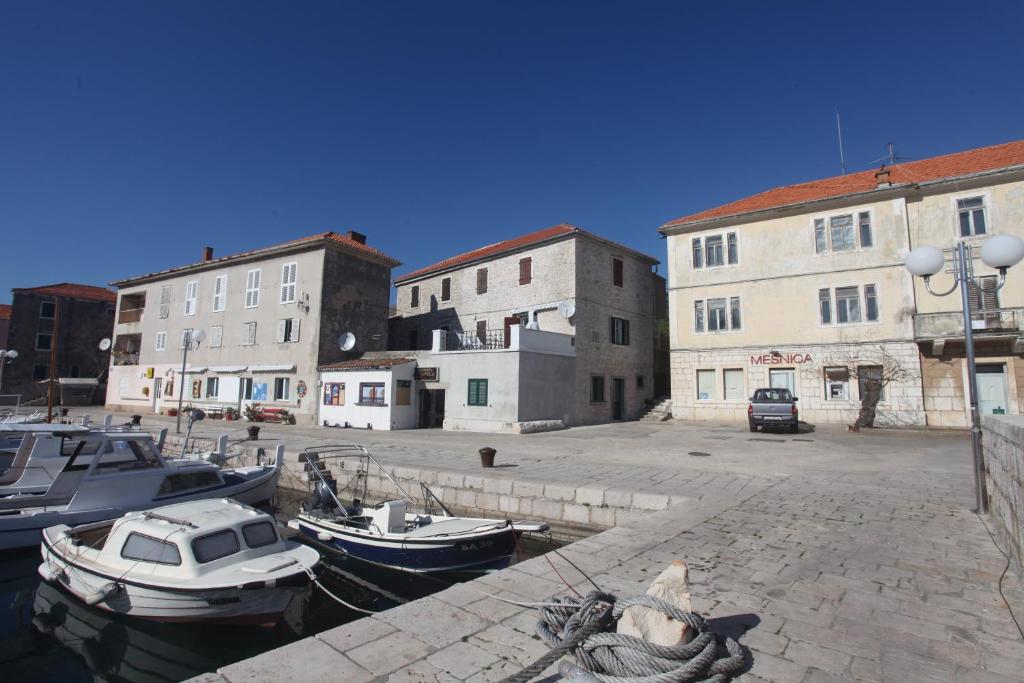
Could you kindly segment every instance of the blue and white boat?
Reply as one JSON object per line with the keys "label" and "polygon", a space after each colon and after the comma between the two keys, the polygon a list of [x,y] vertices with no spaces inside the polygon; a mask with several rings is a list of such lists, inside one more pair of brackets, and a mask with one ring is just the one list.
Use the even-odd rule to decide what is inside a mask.
{"label": "blue and white boat", "polygon": [[[521,533],[548,531],[546,523],[461,517],[453,515],[425,485],[421,484],[423,504],[419,506],[386,469],[360,445],[310,447],[301,456],[315,485],[313,499],[288,525],[313,542],[334,551],[371,563],[410,572],[431,574],[491,571],[507,567],[516,550]],[[359,497],[353,496],[351,505],[342,504],[327,466],[331,459],[356,459],[359,463],[354,470],[353,489],[361,489]],[[362,505],[367,496],[367,475],[372,465],[402,497],[372,506]]]}

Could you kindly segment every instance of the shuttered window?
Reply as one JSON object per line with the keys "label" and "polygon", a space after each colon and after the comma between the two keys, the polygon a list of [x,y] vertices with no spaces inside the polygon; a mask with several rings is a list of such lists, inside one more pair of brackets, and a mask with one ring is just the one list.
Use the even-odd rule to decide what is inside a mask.
{"label": "shuttered window", "polygon": [[223,312],[225,308],[227,285],[227,275],[220,275],[215,278],[214,284],[213,305],[213,312]]}
{"label": "shuttered window", "polygon": [[998,293],[995,288],[998,282],[996,276],[986,276],[977,278],[982,286],[980,290],[973,281],[969,281],[969,295],[972,312],[986,311],[999,308],[999,302]]}
{"label": "shuttered window", "polygon": [[170,285],[161,286],[159,302],[159,317],[162,319],[168,319],[170,310],[171,286]]}
{"label": "shuttered window", "polygon": [[477,275],[477,286],[476,288],[477,294],[482,294],[487,292],[488,280],[488,275],[487,268],[481,268],[476,271]]}
{"label": "shuttered window", "polygon": [[412,287],[410,291],[410,307],[415,308],[419,307],[419,285]]}
{"label": "shuttered window", "polygon": [[519,262],[519,285],[525,285],[532,282],[532,257],[521,258]]}
{"label": "shuttered window", "polygon": [[195,315],[197,311],[198,285],[198,281],[196,280],[186,282],[185,292],[184,315],[189,316]]}
{"label": "shuttered window", "polygon": [[296,299],[297,262],[282,264],[281,286],[280,295],[280,304],[294,303]]}
{"label": "shuttered window", "polygon": [[472,406],[487,406],[488,402],[488,379],[468,379],[468,392],[467,405]]}
{"label": "shuttered window", "polygon": [[256,341],[256,330],[257,322],[248,322],[243,324],[243,338],[242,345],[245,346],[255,345]]}
{"label": "shuttered window", "polygon": [[624,271],[624,267],[623,260],[618,258],[613,258],[613,285],[619,287],[623,287]]}
{"label": "shuttered window", "polygon": [[300,319],[296,318],[280,319],[278,329],[277,340],[279,343],[294,342],[299,342]]}
{"label": "shuttered window", "polygon": [[629,345],[629,321],[618,317],[611,317],[610,339],[612,344],[621,345]]}
{"label": "shuttered window", "polygon": [[155,341],[155,351],[161,351],[165,350],[166,346],[166,331],[156,332]]}
{"label": "shuttered window", "polygon": [[261,269],[254,269],[247,272],[246,287],[246,293],[245,304],[246,308],[253,308],[259,305],[261,277]]}
{"label": "shuttered window", "polygon": [[441,301],[449,301],[451,298],[451,278],[449,277],[442,280],[441,295]]}
{"label": "shuttered window", "polygon": [[223,326],[218,325],[216,326],[212,326],[210,330],[210,347],[221,347],[223,344]]}

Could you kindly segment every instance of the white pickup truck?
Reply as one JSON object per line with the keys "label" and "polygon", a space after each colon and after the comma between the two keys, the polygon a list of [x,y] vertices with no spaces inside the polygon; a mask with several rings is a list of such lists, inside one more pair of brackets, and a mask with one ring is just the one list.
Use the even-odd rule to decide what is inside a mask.
{"label": "white pickup truck", "polygon": [[799,418],[796,403],[798,399],[786,388],[762,388],[756,390],[750,401],[748,408],[748,420],[750,432],[756,432],[758,427],[767,427],[788,426],[790,433],[798,433],[799,425]]}

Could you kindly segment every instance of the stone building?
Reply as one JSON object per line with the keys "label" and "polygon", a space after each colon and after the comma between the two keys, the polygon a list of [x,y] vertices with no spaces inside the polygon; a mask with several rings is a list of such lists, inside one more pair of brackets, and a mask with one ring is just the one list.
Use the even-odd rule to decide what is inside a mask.
{"label": "stone building", "polygon": [[[903,266],[908,251],[924,244],[946,249],[961,239],[978,246],[991,234],[1024,234],[1024,140],[779,188],[669,222],[659,230],[668,237],[672,410],[676,418],[745,420],[748,398],[757,387],[787,386],[800,398],[801,418],[809,422],[854,422],[860,406],[860,381],[895,366],[903,369],[900,379],[886,387],[878,407],[879,423],[962,427],[970,422],[965,392],[964,331],[960,296],[933,296]],[[1019,413],[1024,395],[1024,308],[1024,267],[1010,270],[1003,290],[992,292],[999,275],[978,261],[974,268],[987,290],[971,289],[982,413]],[[933,289],[942,292],[953,284],[949,272],[932,277]]]}
{"label": "stone building", "polygon": [[56,360],[55,377],[92,379],[94,385],[104,382],[110,353],[99,348],[100,342],[109,337],[113,323],[116,294],[111,290],[96,286],[68,283],[60,283],[38,287],[13,289],[9,329],[5,349],[18,351],[18,357],[4,367],[0,394],[20,394],[22,403],[37,401],[45,397],[52,350],[56,345]]}
{"label": "stone building", "polygon": [[[397,310],[391,321],[392,350],[477,351],[509,347],[513,326],[570,336],[575,355],[568,376],[534,377],[524,369],[526,383],[515,382],[515,387],[532,386],[534,400],[556,381],[559,395],[568,387],[567,400],[561,402],[557,415],[533,419],[556,419],[567,425],[596,423],[639,417],[654,394],[654,340],[656,292],[664,293],[663,280],[654,271],[656,259],[578,228],[562,224],[455,256],[396,278]],[[449,408],[463,408],[469,389],[440,382],[429,391],[448,391],[453,395],[443,399]],[[493,372],[487,378],[491,392],[504,394],[495,356],[491,358]],[[443,330],[447,340],[435,346],[433,332]]]}
{"label": "stone building", "polygon": [[10,324],[11,313],[12,309],[11,305],[0,305],[0,349],[6,349],[7,337]]}
{"label": "stone building", "polygon": [[[178,405],[179,393],[184,388],[183,403],[215,409],[231,407],[241,411],[249,403],[288,410],[299,421],[311,422],[316,414],[317,367],[369,351],[386,349],[391,269],[400,263],[367,244],[365,236],[351,231],[345,234],[325,233],[216,259],[208,246],[199,262],[112,283],[119,289],[113,354],[107,397],[108,407],[136,412],[167,412]],[[205,340],[188,353],[185,377],[181,378],[185,333],[205,332]],[[339,338],[348,332],[355,341],[350,351],[339,348]]]}

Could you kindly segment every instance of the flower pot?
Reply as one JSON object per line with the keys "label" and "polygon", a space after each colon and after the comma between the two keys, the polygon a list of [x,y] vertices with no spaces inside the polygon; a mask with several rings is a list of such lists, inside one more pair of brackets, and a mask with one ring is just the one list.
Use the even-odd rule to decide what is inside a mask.
{"label": "flower pot", "polygon": [[494,460],[496,453],[496,449],[490,447],[486,447],[479,450],[482,468],[492,468],[494,465]]}
{"label": "flower pot", "polygon": [[255,425],[247,427],[248,436],[250,440],[255,440],[259,438],[260,427]]}

